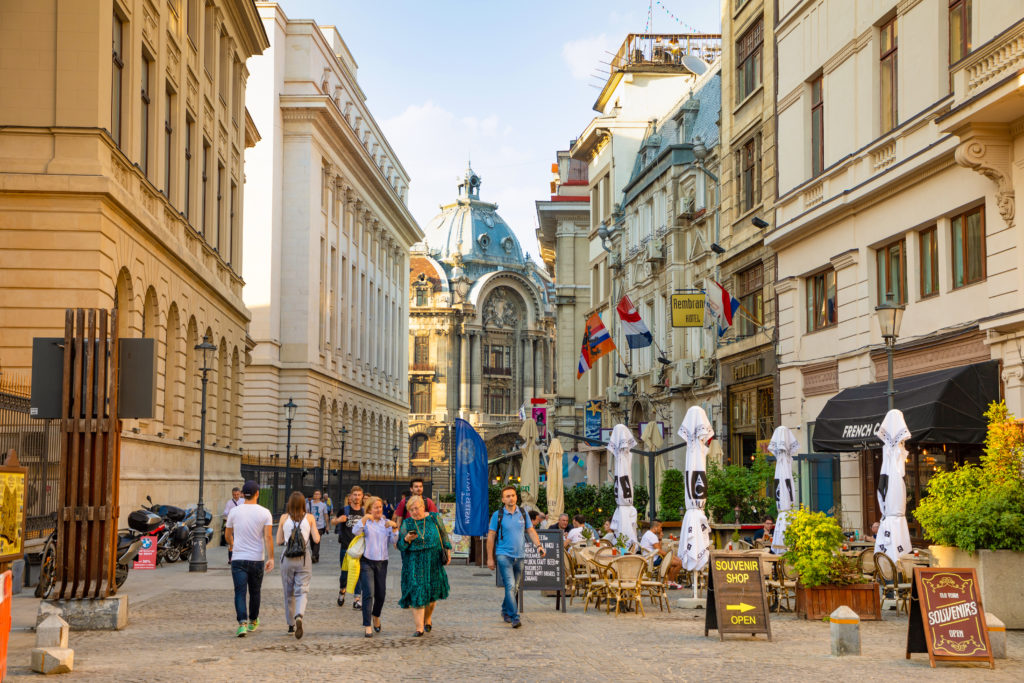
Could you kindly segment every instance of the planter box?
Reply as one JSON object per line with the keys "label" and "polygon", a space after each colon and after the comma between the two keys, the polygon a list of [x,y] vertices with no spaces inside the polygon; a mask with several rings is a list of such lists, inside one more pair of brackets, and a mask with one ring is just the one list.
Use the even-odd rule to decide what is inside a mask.
{"label": "planter box", "polygon": [[798,585],[796,592],[796,611],[798,615],[811,620],[819,620],[830,615],[837,607],[845,605],[854,610],[862,620],[882,620],[879,585],[873,582],[869,583],[840,586],[829,585],[810,588]]}
{"label": "planter box", "polygon": [[929,546],[937,567],[954,568],[972,568],[976,570],[980,586],[979,591],[983,608],[992,611],[1009,629],[1024,629],[1024,584],[1020,581],[1024,573],[1024,553],[1007,550],[979,550],[975,553],[970,554],[956,547],[944,546]]}

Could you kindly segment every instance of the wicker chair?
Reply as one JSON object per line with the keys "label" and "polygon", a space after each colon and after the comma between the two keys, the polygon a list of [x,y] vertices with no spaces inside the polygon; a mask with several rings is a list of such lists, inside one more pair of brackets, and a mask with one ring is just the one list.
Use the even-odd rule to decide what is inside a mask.
{"label": "wicker chair", "polygon": [[587,611],[591,600],[595,600],[595,607],[600,605],[601,600],[606,600],[606,613],[610,609],[608,601],[609,595],[610,574],[614,573],[610,569],[610,561],[614,558],[610,548],[599,548],[597,552],[587,558],[587,569],[591,575],[584,598],[584,612]]}
{"label": "wicker chair", "polygon": [[647,570],[647,563],[642,557],[635,555],[626,555],[616,558],[610,565],[611,572],[608,576],[609,600],[614,599],[616,616],[620,613],[620,607],[623,602],[634,605],[637,612],[645,616],[642,600],[642,583]]}
{"label": "wicker chair", "polygon": [[906,611],[909,615],[909,600],[911,593],[911,584],[904,580],[896,564],[885,553],[875,553],[873,557],[876,569],[875,574],[875,580],[879,583],[884,595],[892,594],[897,603],[898,611]]}
{"label": "wicker chair", "polygon": [[860,552],[857,557],[858,566],[862,575],[873,580],[875,572],[874,553],[873,548],[866,548]]}
{"label": "wicker chair", "polygon": [[667,580],[668,572],[671,562],[671,555],[666,555],[659,566],[655,568],[657,573],[652,572],[652,578],[641,581],[641,591],[643,596],[649,597],[653,605],[657,601],[660,612],[667,608],[669,613],[671,612],[667,590]]}
{"label": "wicker chair", "polygon": [[589,567],[588,563],[575,548],[571,548],[565,555],[567,564],[567,591],[571,605],[576,596],[584,597],[591,582],[596,576],[595,572]]}
{"label": "wicker chair", "polygon": [[777,564],[776,576],[766,581],[767,588],[776,598],[776,612],[782,612],[784,602],[786,611],[792,611],[796,596],[796,586],[798,579],[798,574],[791,564],[782,558]]}

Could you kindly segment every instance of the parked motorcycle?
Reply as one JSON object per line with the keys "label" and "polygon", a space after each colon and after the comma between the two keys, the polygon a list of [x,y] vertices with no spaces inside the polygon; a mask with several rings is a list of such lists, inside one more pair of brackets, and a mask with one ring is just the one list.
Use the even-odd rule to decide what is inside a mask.
{"label": "parked motorcycle", "polygon": [[128,521],[129,529],[122,529],[118,531],[117,560],[115,571],[115,584],[119,589],[126,579],[130,565],[137,556],[144,537],[157,534],[165,529],[166,525],[162,517],[148,509],[142,508],[129,514]]}
{"label": "parked motorcycle", "polygon": [[157,561],[159,565],[164,559],[169,563],[173,563],[181,559],[183,550],[187,543],[189,532],[188,528],[183,522],[187,514],[186,510],[172,505],[155,505],[148,494],[146,498],[149,504],[148,510],[161,516],[166,526],[159,535],[157,541]]}

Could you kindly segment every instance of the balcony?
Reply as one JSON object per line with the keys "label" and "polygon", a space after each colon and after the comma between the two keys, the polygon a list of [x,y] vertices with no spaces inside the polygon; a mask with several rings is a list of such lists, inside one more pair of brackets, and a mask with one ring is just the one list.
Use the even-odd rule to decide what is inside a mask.
{"label": "balcony", "polygon": [[435,364],[427,362],[429,363],[413,363],[410,367],[410,375],[433,375],[436,371]]}
{"label": "balcony", "polygon": [[499,367],[492,367],[484,366],[482,369],[483,374],[487,376],[512,377],[512,372],[511,368]]}

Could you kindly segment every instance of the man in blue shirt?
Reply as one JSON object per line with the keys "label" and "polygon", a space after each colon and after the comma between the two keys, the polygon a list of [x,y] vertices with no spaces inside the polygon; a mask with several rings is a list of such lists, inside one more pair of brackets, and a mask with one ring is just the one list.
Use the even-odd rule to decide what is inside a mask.
{"label": "man in blue shirt", "polygon": [[487,538],[488,568],[493,571],[497,563],[501,575],[505,593],[501,609],[504,620],[514,628],[518,628],[522,625],[517,610],[516,597],[522,575],[526,536],[528,532],[538,552],[542,557],[546,555],[536,530],[533,526],[524,510],[517,505],[517,492],[514,486],[506,486],[501,493],[503,506],[492,515]]}

